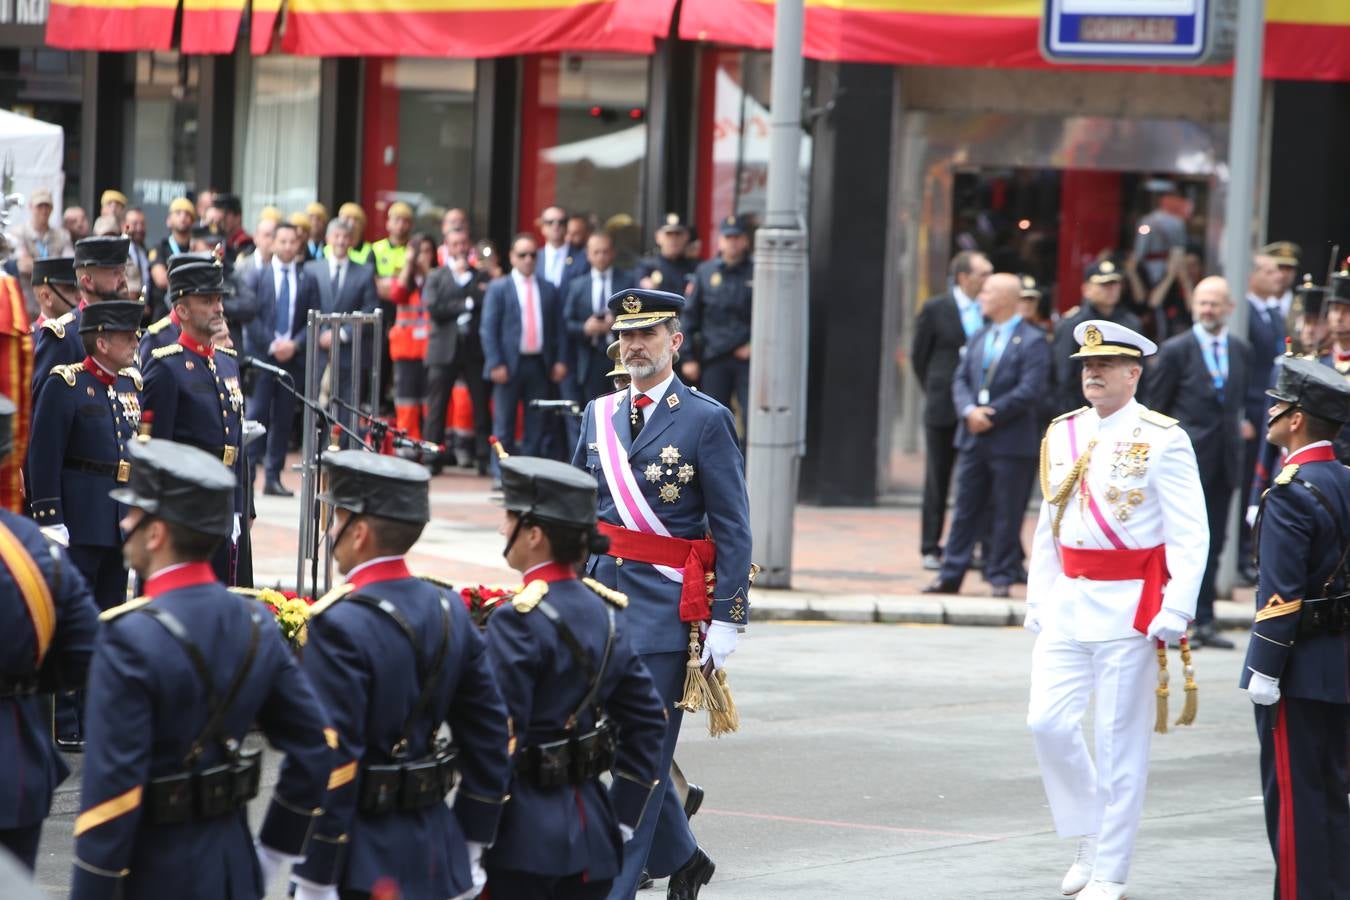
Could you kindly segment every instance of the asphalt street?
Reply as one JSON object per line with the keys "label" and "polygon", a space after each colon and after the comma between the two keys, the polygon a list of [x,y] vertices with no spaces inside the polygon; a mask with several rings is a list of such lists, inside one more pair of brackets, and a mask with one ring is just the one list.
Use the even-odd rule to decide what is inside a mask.
{"label": "asphalt street", "polygon": [[[705,787],[708,796],[694,823],[699,840],[717,862],[717,873],[701,896],[742,900],[761,898],[1055,898],[1074,846],[1054,836],[1024,718],[1032,636],[1016,628],[784,622],[753,625],[729,667],[743,725],[739,734],[709,739],[701,716],[687,721],[677,758],[690,778]],[[1136,900],[1171,898],[1243,900],[1269,897],[1274,872],[1263,830],[1252,706],[1236,685],[1243,650],[1196,652],[1201,712],[1197,726],[1154,737],[1149,795],[1130,882],[1130,896]],[[52,896],[64,896],[69,876],[79,778],[73,776],[62,788],[44,834],[38,878]],[[663,881],[639,900],[664,897]],[[261,802],[251,818],[257,827]]]}

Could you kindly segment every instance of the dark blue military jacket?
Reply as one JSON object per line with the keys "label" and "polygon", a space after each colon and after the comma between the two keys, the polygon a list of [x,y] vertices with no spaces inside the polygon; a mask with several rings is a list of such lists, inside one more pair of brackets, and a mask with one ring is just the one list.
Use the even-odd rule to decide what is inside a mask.
{"label": "dark blue military jacket", "polygon": [[[739,626],[749,624],[748,590],[752,543],[743,462],[731,413],[713,398],[686,386],[675,376],[634,444],[630,428],[630,390],[624,391],[613,418],[619,442],[628,452],[629,464],[643,497],[673,537],[698,540],[710,535],[716,545],[715,584],[710,617]],[[679,607],[682,583],[669,580],[651,565],[613,555],[591,556],[586,573],[630,598],[625,614],[627,631],[637,653],[677,652],[687,649],[690,625],[680,622]],[[600,399],[588,404],[572,464],[589,471],[599,481],[598,514],[602,522],[624,526],[602,468],[595,419]]]}
{"label": "dark blue military jacket", "polygon": [[[683,331],[691,337],[692,345],[688,350],[694,360],[705,363],[727,356],[740,347],[750,342],[753,280],[753,259],[748,256],[735,266],[728,265],[718,256],[701,263],[696,270],[692,280],[693,288],[683,314]],[[672,287],[664,290],[679,290]]]}
{"label": "dark blue military jacket", "polygon": [[[85,718],[86,747],[80,812],[75,825],[76,846],[71,898],[162,898],[166,900],[258,900],[263,888],[246,810],[185,824],[149,824],[145,816],[149,779],[181,773],[184,758],[210,718],[208,691],[183,645],[144,608],[148,605],[175,616],[204,657],[214,682],[210,690],[222,697],[241,668],[251,642],[255,621],[259,629],[256,653],[241,688],[223,719],[224,734],[241,741],[254,723],[287,759],[258,837],[264,845],[286,855],[304,855],[315,816],[323,800],[332,760],[325,712],[267,610],[260,602],[230,593],[216,581],[208,563],[191,563],[157,572],[146,584],[146,596],[105,612],[89,676]],[[208,743],[194,771],[221,764],[228,757],[217,743]]]}
{"label": "dark blue military jacket", "polygon": [[34,366],[31,386],[34,402],[47,380],[48,373],[57,365],[77,363],[87,355],[78,333],[82,311],[82,304],[55,319],[47,319],[37,331],[34,352]]}
{"label": "dark blue military jacket", "polygon": [[[560,877],[584,872],[590,880],[612,879],[619,873],[623,851],[618,823],[636,828],[658,778],[666,715],[648,671],[629,643],[621,615],[615,614],[615,635],[594,701],[619,729],[614,775],[615,793],[609,794],[596,778],[584,785],[541,789],[519,776],[513,782],[497,841],[485,856],[490,867]],[[553,608],[598,668],[605,657],[611,614],[604,601],[621,608],[627,600],[595,582],[578,582],[569,566],[551,564],[526,574],[527,584],[512,604],[503,604],[488,621],[487,642],[492,668],[514,724],[518,750],[565,737],[564,727],[591,687],[586,671],[559,634],[558,628],[535,605],[540,599]],[[582,735],[594,728],[593,706],[579,714],[574,734]]]}
{"label": "dark blue military jacket", "polygon": [[[1256,599],[1257,611],[1240,684],[1246,688],[1252,670],[1280,680],[1281,695],[1332,703],[1350,703],[1350,633],[1298,636],[1298,629],[1307,599],[1324,597],[1324,582],[1335,568],[1350,537],[1350,469],[1336,461],[1305,461],[1313,447],[1293,455],[1263,499],[1258,537],[1260,574]],[[1347,589],[1344,578],[1339,589]]]}
{"label": "dark blue military jacket", "polygon": [[[338,884],[341,890],[368,892],[380,877],[395,878],[404,897],[452,898],[473,886],[465,841],[490,844],[495,837],[509,779],[509,717],[487,664],[483,641],[458,597],[449,596],[450,640],[429,711],[416,724],[408,747],[411,760],[426,756],[430,737],[447,721],[459,751],[461,778],[453,810],[445,805],[371,816],[357,811],[362,767],[391,763],[391,753],[422,690],[416,659],[433,660],[443,632],[442,590],[411,575],[401,557],[373,561],[351,573],[350,580],[314,606],[302,665],[331,712],[339,740],[323,814],[308,859],[293,869],[295,875],[318,885]],[[422,642],[416,655],[404,631],[389,614],[350,599],[355,593],[394,605]]]}
{"label": "dark blue military jacket", "polygon": [[695,260],[682,256],[672,260],[659,253],[639,259],[633,274],[639,281],[643,278],[649,278],[653,288],[683,295],[694,274],[697,264]]}
{"label": "dark blue military jacket", "polygon": [[[97,608],[83,577],[60,549],[47,541],[31,521],[5,510],[0,510],[0,525],[13,536],[39,570],[46,592],[34,607],[30,607],[18,585],[35,585],[25,564],[17,574],[8,565],[0,564],[0,676],[5,682],[34,677],[40,691],[68,690],[83,686],[97,627]],[[48,703],[47,698],[31,695],[0,698],[0,758],[7,776],[0,778],[0,828],[11,829],[36,825],[47,816],[54,791],[70,772],[54,745],[44,708]]]}
{"label": "dark blue military jacket", "polygon": [[158,319],[146,328],[141,338],[138,350],[138,358],[142,368],[147,364],[154,350],[177,342],[181,333],[181,329],[173,312]]}
{"label": "dark blue military jacket", "polygon": [[48,376],[51,389],[42,391],[35,404],[28,462],[30,504],[35,521],[41,526],[66,525],[73,545],[119,547],[122,540],[119,523],[125,509],[108,496],[120,480],[125,480],[129,471],[125,447],[135,436],[139,420],[141,380],[138,370],[126,368],[114,378],[99,370],[90,359],[82,364],[57,365]]}

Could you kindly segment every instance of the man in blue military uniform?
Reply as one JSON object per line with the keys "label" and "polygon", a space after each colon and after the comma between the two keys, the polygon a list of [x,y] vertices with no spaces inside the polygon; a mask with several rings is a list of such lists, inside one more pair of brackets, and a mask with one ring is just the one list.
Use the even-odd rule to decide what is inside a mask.
{"label": "man in blue military uniform", "polygon": [[689,229],[678,213],[671,212],[667,214],[661,227],[656,233],[657,253],[644,257],[638,261],[634,273],[642,287],[684,294],[693,278],[697,262],[685,254],[690,238]]}
{"label": "man in blue military uniform", "polygon": [[152,351],[145,363],[142,395],[143,421],[149,422],[151,434],[197,447],[221,460],[236,476],[231,534],[218,547],[211,563],[219,580],[230,585],[251,583],[251,572],[237,564],[238,541],[244,524],[240,514],[244,507],[241,445],[244,402],[235,352],[215,345],[214,338],[224,323],[223,298],[230,293],[220,262],[197,262],[177,266],[170,274],[168,296],[182,328],[177,341]]}
{"label": "man in blue military uniform", "polygon": [[[596,480],[591,476],[556,460],[514,456],[501,462],[505,515],[500,531],[508,539],[504,554],[509,565],[523,574],[525,586],[489,618],[486,635],[490,661],[517,733],[515,777],[497,841],[485,856],[491,894],[516,900],[605,899],[622,863],[622,843],[633,836],[660,776],[658,769],[666,726],[665,710],[642,660],[633,650],[619,611],[627,607],[627,598],[591,579],[578,580],[575,568],[593,553],[603,553],[610,543],[596,531]],[[598,776],[612,769],[614,789],[607,795]]]}
{"label": "man in blue military uniform", "polygon": [[749,221],[747,216],[729,216],[721,222],[717,257],[699,264],[692,282],[685,324],[690,338],[689,359],[681,365],[684,376],[692,382],[700,380],[703,390],[727,407],[735,396],[742,416],[748,428],[748,397],[753,275],[753,261],[750,255]]}
{"label": "man in blue military uniform", "polygon": [[36,339],[32,388],[35,401],[52,368],[59,365],[79,362],[85,355],[79,332],[79,320],[83,309],[93,302],[127,299],[126,267],[129,249],[129,239],[122,237],[87,237],[76,242],[74,264],[80,297],[77,307],[55,318],[44,321]]}
{"label": "man in blue military uniform", "polygon": [[[510,778],[510,722],[487,662],[483,641],[460,599],[411,574],[404,559],[430,518],[428,471],[410,460],[352,450],[326,455],[324,463],[328,486],[321,499],[335,508],[329,539],[332,555],[347,580],[313,607],[303,665],[333,715],[338,742],[326,803],[308,859],[293,868],[297,900],[366,898],[381,879],[392,879],[405,898],[473,897],[483,884],[482,851],[494,842]],[[449,723],[456,745],[446,746],[437,739],[442,723]],[[460,779],[453,809],[444,803],[458,770]]]}
{"label": "man in blue military uniform", "polygon": [[1259,568],[1255,619],[1241,682],[1255,704],[1268,836],[1276,862],[1276,899],[1350,896],[1350,858],[1345,852],[1350,835],[1350,566],[1350,471],[1335,459],[1331,440],[1350,419],[1350,387],[1333,371],[1309,359],[1279,358],[1276,385],[1266,393],[1276,401],[1269,409],[1268,439],[1289,451],[1285,465],[1262,500],[1255,530]]}
{"label": "man in blue military uniform", "polygon": [[[114,491],[116,501],[132,508],[123,522],[125,561],[143,579],[145,596],[105,612],[90,671],[86,724],[89,741],[82,778],[81,812],[76,819],[72,898],[198,898],[202,900],[256,900],[264,894],[267,876],[286,860],[304,857],[323,796],[333,754],[324,711],[267,609],[257,601],[232,594],[216,581],[207,559],[233,528],[231,498],[236,478],[213,454],[170,441],[145,439],[131,443],[129,480]],[[240,746],[254,724],[287,759],[254,846],[246,805],[259,792],[260,752]]]}
{"label": "man in blue military uniform", "polygon": [[[30,868],[34,867],[43,820],[48,815],[54,790],[70,772],[53,744],[45,710],[47,700],[37,694],[72,689],[84,683],[97,625],[97,612],[87,586],[77,570],[56,545],[46,540],[33,523],[6,510],[0,510],[0,649],[0,756],[8,774],[0,783],[0,843]],[[0,459],[11,452],[15,405],[0,395]]]}
{"label": "man in blue military uniform", "polygon": [[[743,463],[730,411],[704,393],[690,389],[675,377],[672,363],[684,340],[679,317],[685,298],[672,293],[635,289],[611,297],[622,362],[632,380],[628,390],[600,397],[587,406],[573,464],[589,471],[603,484],[598,500],[599,529],[612,540],[608,552],[587,561],[588,575],[631,598],[625,615],[632,644],[647,666],[670,716],[659,772],[667,772],[673,757],[683,713],[673,705],[682,697],[688,644],[699,647],[698,625],[708,622],[700,659],[721,670],[748,621],[751,536]],[[609,896],[631,898],[644,865],[654,877],[671,876],[667,895],[675,900],[694,898],[713,874],[714,863],[695,843],[681,801],[669,782],[659,790],[659,816],[646,815],[625,853],[623,870]],[[652,844],[657,823],[668,840]]]}
{"label": "man in blue military uniform", "polygon": [[34,324],[35,332],[47,319],[55,319],[76,308],[79,301],[73,257],[50,257],[33,261],[32,282],[40,313]]}
{"label": "man in blue military uniform", "polygon": [[[181,326],[176,311],[171,303],[168,314],[157,319],[146,327],[140,341],[138,357],[143,366],[149,360],[154,350],[176,343],[181,333]],[[217,256],[208,252],[183,252],[174,255],[163,264],[166,269],[166,277],[180,266],[201,263],[214,263]]]}

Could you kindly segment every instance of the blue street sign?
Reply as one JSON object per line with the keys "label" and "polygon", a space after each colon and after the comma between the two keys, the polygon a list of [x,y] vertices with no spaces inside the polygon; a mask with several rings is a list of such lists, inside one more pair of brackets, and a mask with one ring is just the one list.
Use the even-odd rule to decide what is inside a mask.
{"label": "blue street sign", "polygon": [[1051,62],[1157,65],[1190,65],[1223,63],[1231,60],[1237,0],[1045,0],[1040,37],[1042,55]]}

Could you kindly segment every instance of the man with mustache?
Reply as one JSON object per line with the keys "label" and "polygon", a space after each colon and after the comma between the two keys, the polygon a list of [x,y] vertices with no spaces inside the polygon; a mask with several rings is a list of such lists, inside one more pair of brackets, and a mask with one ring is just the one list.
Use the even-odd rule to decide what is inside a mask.
{"label": "man with mustache", "polygon": [[[1157,350],[1144,336],[1107,320],[1088,320],[1075,329],[1084,395],[1091,405],[1054,420],[1041,443],[1040,477],[1044,497],[1030,559],[1025,627],[1035,634],[1028,720],[1058,836],[1078,839],[1077,855],[1061,883],[1061,892],[1085,900],[1122,899],[1144,801],[1151,730],[1155,729],[1155,656],[1165,661],[1160,643],[1182,638],[1193,615],[1209,537],[1195,455],[1185,431],[1172,419],[1141,406],[1135,399],[1144,358]],[[1090,756],[1082,733],[1082,720],[1094,695],[1096,755]]]}

